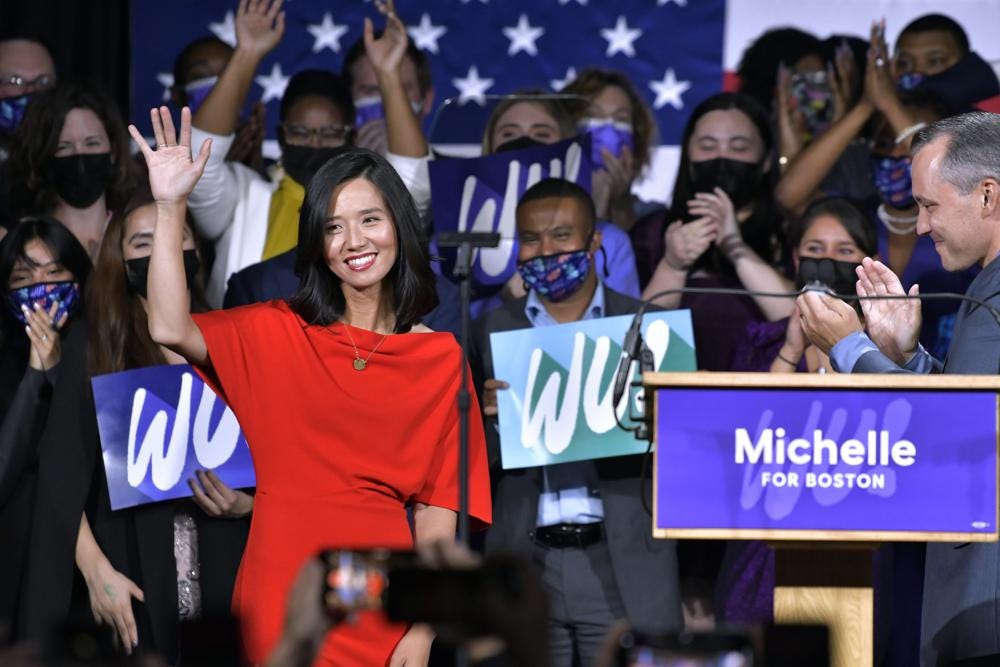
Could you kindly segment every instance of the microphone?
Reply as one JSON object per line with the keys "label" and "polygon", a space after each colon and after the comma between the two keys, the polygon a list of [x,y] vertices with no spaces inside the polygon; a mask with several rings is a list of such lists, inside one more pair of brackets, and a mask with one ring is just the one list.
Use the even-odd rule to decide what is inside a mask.
{"label": "microphone", "polygon": [[613,396],[613,409],[617,413],[617,407],[626,389],[629,379],[629,371],[633,360],[638,357],[643,343],[641,333],[642,320],[645,309],[652,301],[646,300],[640,307],[634,316],[623,343],[621,356],[615,377]]}

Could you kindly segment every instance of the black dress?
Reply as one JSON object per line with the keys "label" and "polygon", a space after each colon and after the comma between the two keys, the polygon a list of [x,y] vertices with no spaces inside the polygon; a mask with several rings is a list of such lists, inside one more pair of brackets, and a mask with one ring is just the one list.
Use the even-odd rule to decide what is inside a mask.
{"label": "black dress", "polygon": [[141,650],[157,652],[171,664],[177,664],[181,653],[173,517],[179,505],[186,505],[198,524],[202,616],[228,615],[236,574],[249,528],[249,519],[211,519],[188,501],[159,503],[116,511],[111,510],[101,453],[89,373],[86,364],[86,333],[81,326],[65,340],[59,380],[53,393],[50,415],[40,442],[37,499],[30,538],[27,574],[20,612],[26,637],[40,637],[64,619],[90,613],[87,589],[75,565],[75,548],[81,514],[85,511],[98,544],[114,568],[132,580],[144,593],[145,603],[132,600]]}

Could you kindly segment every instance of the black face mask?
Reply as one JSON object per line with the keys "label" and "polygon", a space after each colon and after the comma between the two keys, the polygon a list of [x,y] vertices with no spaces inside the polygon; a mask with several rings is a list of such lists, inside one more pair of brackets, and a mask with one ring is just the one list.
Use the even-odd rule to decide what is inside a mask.
{"label": "black face mask", "polygon": [[809,283],[818,282],[825,285],[837,294],[855,294],[857,278],[856,269],[860,263],[842,261],[826,258],[800,257],[798,271],[796,277],[796,288],[800,289]]}
{"label": "black face mask", "polygon": [[762,162],[751,163],[722,158],[690,163],[692,172],[694,192],[712,192],[715,187],[719,187],[727,193],[737,210],[750,203],[756,194],[762,178]]}
{"label": "black face mask", "polygon": [[[144,298],[147,298],[147,285],[150,257],[146,257],[126,260],[126,274],[128,283],[131,290]],[[186,281],[189,288],[200,268],[200,261],[195,250],[184,250],[183,258]]]}
{"label": "black face mask", "polygon": [[96,154],[78,154],[52,158],[48,171],[48,179],[60,198],[72,207],[80,209],[90,207],[102,195],[106,192],[112,176],[111,153],[98,153]]}
{"label": "black face mask", "polygon": [[306,189],[312,176],[329,160],[345,150],[345,147],[317,147],[282,144],[282,150],[281,163],[286,173],[294,180]]}
{"label": "black face mask", "polygon": [[495,153],[532,148],[545,145],[541,142],[527,135],[522,136],[506,141],[494,147]]}

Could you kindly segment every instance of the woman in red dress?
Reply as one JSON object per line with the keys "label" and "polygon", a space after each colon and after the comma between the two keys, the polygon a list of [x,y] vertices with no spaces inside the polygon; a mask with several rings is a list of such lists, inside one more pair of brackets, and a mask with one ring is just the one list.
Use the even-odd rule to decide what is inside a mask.
{"label": "woman in red dress", "polygon": [[[297,262],[300,286],[292,299],[191,316],[187,310],[181,239],[186,201],[208,157],[209,140],[192,161],[189,110],[183,109],[179,144],[166,106],[151,113],[157,150],[148,147],[134,127],[129,127],[147,161],[158,214],[148,284],[150,332],[154,340],[181,354],[199,368],[236,413],[250,446],[258,480],[252,525],[234,593],[234,610],[241,622],[244,650],[250,662],[262,662],[279,638],[284,608],[293,579],[303,562],[324,547],[408,549],[424,540],[455,539],[457,502],[458,417],[456,408],[461,352],[451,334],[432,332],[418,322],[438,302],[414,203],[393,169],[380,155],[363,149],[348,149],[324,165],[311,180],[301,212]],[[330,633],[320,654],[319,664],[425,666],[432,637],[426,627],[393,625],[370,612]],[[489,481],[481,420],[470,420],[470,514],[484,525],[490,521]]]}

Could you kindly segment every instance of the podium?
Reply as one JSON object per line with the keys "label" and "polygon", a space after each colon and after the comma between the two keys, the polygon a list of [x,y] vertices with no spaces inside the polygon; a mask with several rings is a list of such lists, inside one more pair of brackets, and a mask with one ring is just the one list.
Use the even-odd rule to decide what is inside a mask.
{"label": "podium", "polygon": [[873,662],[873,550],[885,542],[985,542],[998,540],[998,415],[1000,380],[997,376],[704,373],[644,373],[643,381],[654,441],[653,532],[657,538],[688,539],[764,540],[776,551],[775,622],[824,624],[830,628],[832,664],[838,667],[870,666]]}

